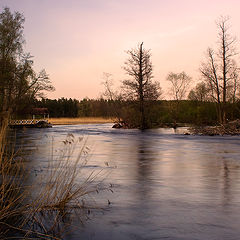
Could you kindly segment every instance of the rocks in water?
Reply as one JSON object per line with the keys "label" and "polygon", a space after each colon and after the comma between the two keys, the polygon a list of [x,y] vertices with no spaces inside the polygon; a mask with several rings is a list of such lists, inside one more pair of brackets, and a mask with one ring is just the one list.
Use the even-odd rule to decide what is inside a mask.
{"label": "rocks in water", "polygon": [[128,124],[122,121],[117,123],[116,123],[111,127],[114,128],[119,128],[117,129],[123,128],[127,129],[130,128]]}
{"label": "rocks in water", "polygon": [[123,127],[120,123],[116,123],[111,127],[114,128],[122,128]]}
{"label": "rocks in water", "polygon": [[34,127],[41,128],[51,128],[52,126],[53,125],[46,121],[39,121],[36,125],[35,123],[36,126]]}

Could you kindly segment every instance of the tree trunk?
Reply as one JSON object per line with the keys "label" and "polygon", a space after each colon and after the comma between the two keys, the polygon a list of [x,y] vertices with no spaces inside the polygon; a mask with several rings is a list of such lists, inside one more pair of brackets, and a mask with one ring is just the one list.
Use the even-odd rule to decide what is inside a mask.
{"label": "tree trunk", "polygon": [[141,43],[140,48],[139,71],[139,97],[140,113],[140,119],[141,117],[140,124],[140,129],[142,130],[146,128],[145,120],[144,105],[144,101],[143,84],[143,51],[142,47],[143,43]]}
{"label": "tree trunk", "polygon": [[222,54],[223,74],[223,98],[222,115],[222,120],[225,125],[226,122],[226,100],[227,84],[226,61],[226,37],[225,28],[225,24],[223,21],[222,26]]}

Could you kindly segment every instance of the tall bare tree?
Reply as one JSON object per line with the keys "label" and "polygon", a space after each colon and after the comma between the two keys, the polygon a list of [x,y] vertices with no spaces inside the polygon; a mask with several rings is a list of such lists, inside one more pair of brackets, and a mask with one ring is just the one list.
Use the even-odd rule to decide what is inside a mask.
{"label": "tall bare tree", "polygon": [[235,49],[236,39],[230,33],[229,17],[221,16],[219,20],[216,22],[218,30],[218,47],[216,52],[210,48],[207,51],[206,61],[202,65],[200,68],[200,71],[204,79],[210,88],[211,89],[212,97],[217,104],[217,111],[220,124],[226,122],[226,103],[231,99],[235,99],[236,93],[236,88],[239,80],[238,75],[239,68],[237,66],[235,61],[235,57],[237,53]]}
{"label": "tall bare tree", "polygon": [[102,93],[103,97],[104,97],[109,100],[111,101],[115,100],[115,98],[117,94],[115,90],[113,88],[113,82],[112,75],[113,74],[104,72],[103,75],[103,79],[102,83],[104,87],[104,92]]}
{"label": "tall bare tree", "polygon": [[153,68],[151,60],[151,55],[150,50],[143,48],[143,42],[135,48],[126,52],[130,56],[125,63],[124,68],[125,72],[132,78],[123,81],[123,87],[125,94],[125,99],[137,100],[139,104],[140,120],[140,129],[144,129],[147,128],[145,108],[145,102],[148,101],[156,100],[161,96],[161,91],[160,84],[157,82],[152,80],[153,78]]}
{"label": "tall bare tree", "polygon": [[191,81],[191,77],[189,77],[184,71],[180,73],[176,73],[170,72],[167,77],[167,82],[168,80],[171,84],[169,91],[170,89],[170,94],[173,98],[174,100],[178,101],[183,100],[186,95],[188,88],[189,85]]}

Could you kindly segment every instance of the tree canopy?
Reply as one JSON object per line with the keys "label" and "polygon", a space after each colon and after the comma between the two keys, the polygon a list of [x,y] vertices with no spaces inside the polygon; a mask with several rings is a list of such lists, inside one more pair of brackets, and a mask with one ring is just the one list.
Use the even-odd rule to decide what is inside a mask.
{"label": "tree canopy", "polygon": [[25,107],[36,98],[43,96],[44,91],[53,91],[54,89],[48,76],[45,70],[41,70],[38,74],[33,70],[33,61],[30,53],[25,53],[23,49],[25,41],[23,34],[24,24],[24,16],[18,12],[11,13],[10,9],[6,7],[0,14],[0,107],[1,119],[8,113],[15,112]]}

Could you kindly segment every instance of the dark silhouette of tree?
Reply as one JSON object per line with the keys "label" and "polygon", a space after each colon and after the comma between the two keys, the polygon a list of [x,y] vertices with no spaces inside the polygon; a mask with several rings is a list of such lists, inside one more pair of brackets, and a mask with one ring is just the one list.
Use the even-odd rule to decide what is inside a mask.
{"label": "dark silhouette of tree", "polygon": [[235,101],[237,86],[239,81],[238,74],[239,69],[237,66],[234,58],[237,54],[235,48],[236,39],[230,34],[229,17],[222,17],[217,21],[218,35],[218,48],[216,52],[210,48],[207,51],[206,61],[202,65],[200,69],[203,78],[211,90],[212,97],[217,104],[217,111],[220,124],[226,122],[226,103],[231,99]]}
{"label": "dark silhouette of tree", "polygon": [[11,13],[9,8],[6,7],[0,14],[0,112],[1,116],[6,115],[3,113],[16,111],[24,107],[23,105],[36,98],[42,96],[43,91],[52,91],[54,89],[44,69],[40,73],[36,73],[33,69],[33,61],[31,55],[28,53],[24,53],[23,49],[23,45],[25,41],[23,35],[23,25],[25,20],[23,15],[18,12]]}
{"label": "dark silhouette of tree", "polygon": [[17,12],[11,15],[9,8],[5,8],[1,14],[0,12],[0,107],[1,105],[0,112],[2,113],[7,111],[11,101],[11,97],[14,90],[15,84],[14,80],[15,76],[15,71],[17,67],[17,59],[22,52],[22,46],[24,42],[23,35],[23,28],[24,18],[21,14]]}
{"label": "dark silhouette of tree", "polygon": [[123,95],[124,99],[131,100],[136,100],[138,101],[140,116],[140,120],[139,125],[140,129],[144,129],[148,127],[146,119],[145,105],[146,101],[151,101],[156,100],[160,97],[161,93],[161,89],[159,83],[152,80],[153,78],[153,69],[151,59],[151,55],[150,50],[143,49],[143,42],[134,49],[127,51],[129,57],[125,63],[124,68],[125,72],[132,78],[123,81],[123,88],[124,92]]}
{"label": "dark silhouette of tree", "polygon": [[210,95],[210,90],[207,86],[205,82],[201,82],[197,84],[195,88],[194,88],[189,92],[188,99],[191,100],[196,101],[203,102],[211,100]]}

